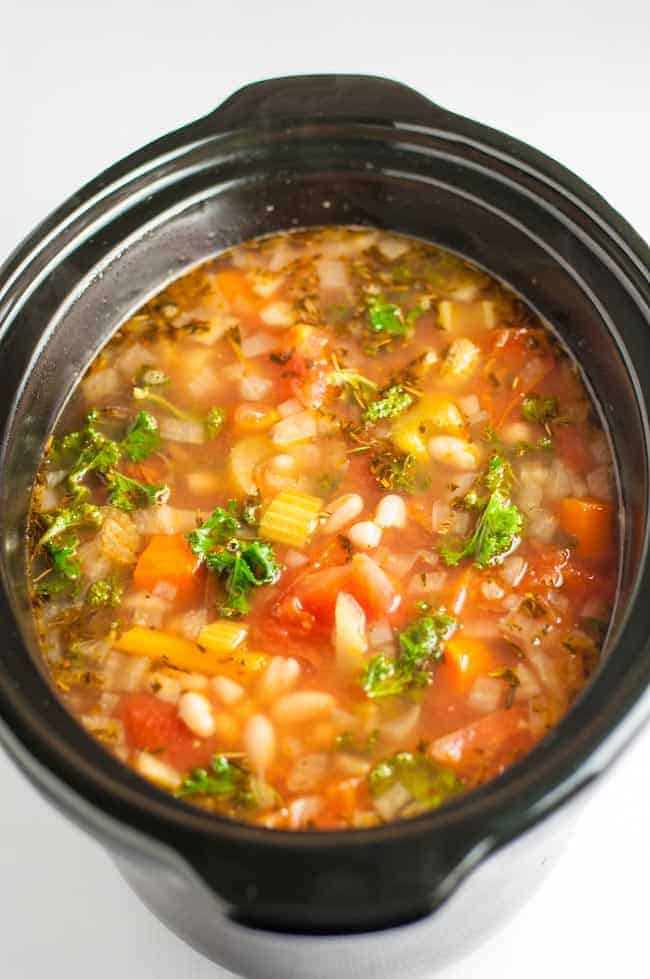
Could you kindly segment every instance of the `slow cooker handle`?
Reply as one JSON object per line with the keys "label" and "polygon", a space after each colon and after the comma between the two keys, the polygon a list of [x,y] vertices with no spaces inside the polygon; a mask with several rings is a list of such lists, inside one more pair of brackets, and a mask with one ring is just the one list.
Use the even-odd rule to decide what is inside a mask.
{"label": "slow cooker handle", "polygon": [[247,127],[263,128],[273,126],[284,120],[342,119],[364,121],[380,120],[434,126],[453,115],[408,86],[378,76],[324,74],[275,78],[247,85],[237,91],[220,106],[201,121],[207,131],[212,132]]}

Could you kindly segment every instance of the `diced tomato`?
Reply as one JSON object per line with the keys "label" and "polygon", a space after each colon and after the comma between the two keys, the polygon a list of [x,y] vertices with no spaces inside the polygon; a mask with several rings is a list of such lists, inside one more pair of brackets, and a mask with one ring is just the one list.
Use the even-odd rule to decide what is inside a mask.
{"label": "diced tomato", "polygon": [[593,467],[593,458],[583,431],[577,425],[559,425],[554,428],[553,436],[555,448],[558,458],[569,468],[578,473],[584,473]]}
{"label": "diced tomato", "polygon": [[365,554],[357,554],[349,563],[339,566],[307,574],[296,583],[292,592],[298,599],[302,608],[313,614],[319,621],[329,624],[333,622],[336,599],[339,591],[345,591],[351,594],[371,617],[380,614],[390,614],[396,610],[399,604],[399,596],[386,573],[380,568],[378,564]]}
{"label": "diced tomato", "polygon": [[527,708],[515,707],[496,711],[458,730],[443,736],[432,743],[430,753],[436,761],[454,768],[460,775],[471,782],[495,776],[534,744],[536,740],[529,727]]}
{"label": "diced tomato", "polygon": [[151,693],[139,692],[126,694],[122,697],[116,713],[124,725],[127,744],[133,750],[154,752],[162,759],[182,772],[194,767],[206,764],[218,747],[215,739],[199,740],[179,718],[175,705],[163,701]]}

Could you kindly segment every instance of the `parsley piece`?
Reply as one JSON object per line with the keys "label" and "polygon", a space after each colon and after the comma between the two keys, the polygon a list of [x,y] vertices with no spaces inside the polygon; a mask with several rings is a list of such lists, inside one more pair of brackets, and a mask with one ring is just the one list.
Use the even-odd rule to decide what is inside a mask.
{"label": "parsley piece", "polygon": [[457,625],[456,620],[440,609],[429,614],[421,615],[402,631],[398,636],[399,652],[395,660],[383,654],[373,657],[367,667],[362,680],[362,686],[368,697],[375,699],[406,693],[431,684],[433,666],[442,658],[445,640],[450,637]]}
{"label": "parsley piece", "polygon": [[[495,454],[490,461],[486,471],[477,484],[464,498],[464,507],[480,511],[472,534],[456,546],[444,545],[438,549],[444,562],[450,566],[456,566],[463,558],[471,557],[479,567],[487,567],[495,564],[513,550],[519,543],[523,525],[523,515],[509,497],[512,475],[511,466],[501,457]],[[489,491],[488,495],[482,494],[483,487]]]}
{"label": "parsley piece", "polygon": [[114,470],[107,475],[107,483],[109,490],[109,501],[112,506],[124,511],[128,511],[162,504],[168,499],[170,491],[168,485],[153,485],[140,482]]}
{"label": "parsley piece", "polygon": [[85,598],[86,604],[95,609],[105,607],[118,607],[121,601],[122,593],[122,585],[113,577],[93,582],[87,590]]}
{"label": "parsley piece", "polygon": [[413,396],[400,385],[393,385],[384,391],[381,397],[370,404],[364,412],[363,419],[366,424],[372,424],[382,419],[395,417],[409,408],[413,402]]}
{"label": "parsley piece", "polygon": [[121,449],[128,458],[133,461],[140,461],[146,458],[158,450],[160,446],[160,437],[158,423],[155,417],[146,411],[139,411],[121,443]]}
{"label": "parsley piece", "polygon": [[415,753],[407,752],[400,752],[377,763],[369,772],[368,781],[371,794],[376,799],[398,783],[404,787],[415,802],[425,809],[434,809],[463,791],[464,786],[453,770],[437,764],[420,751]]}
{"label": "parsley piece", "polygon": [[526,397],[522,403],[522,415],[527,421],[545,424],[558,416],[558,403],[556,397],[545,397],[534,395]]}
{"label": "parsley piece", "polygon": [[100,413],[94,409],[88,412],[85,426],[80,430],[63,437],[58,444],[58,449],[64,453],[77,453],[77,458],[69,472],[66,481],[69,490],[77,500],[88,495],[88,490],[83,485],[84,480],[92,471],[104,475],[114,468],[119,463],[121,456],[120,446],[113,440],[100,433],[96,426]]}
{"label": "parsley piece", "polygon": [[191,771],[186,775],[176,795],[181,798],[197,796],[212,796],[229,802],[238,807],[251,808],[255,803],[250,774],[246,770],[223,755],[214,755],[208,769],[198,768]]}

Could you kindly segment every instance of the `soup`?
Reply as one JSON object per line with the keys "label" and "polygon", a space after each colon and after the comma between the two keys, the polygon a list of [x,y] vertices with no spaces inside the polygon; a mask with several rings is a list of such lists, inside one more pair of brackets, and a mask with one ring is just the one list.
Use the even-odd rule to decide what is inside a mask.
{"label": "soup", "polygon": [[33,495],[30,540],[34,608],[45,661],[63,700],[89,733],[142,776],[187,802],[235,819],[283,829],[366,827],[428,811],[493,778],[529,751],[562,717],[597,666],[611,611],[617,571],[616,491],[611,450],[576,366],[536,315],[501,284],[451,253],[403,236],[365,229],[338,227],[279,234],[232,248],[171,284],[122,325],[80,382],[47,449]]}

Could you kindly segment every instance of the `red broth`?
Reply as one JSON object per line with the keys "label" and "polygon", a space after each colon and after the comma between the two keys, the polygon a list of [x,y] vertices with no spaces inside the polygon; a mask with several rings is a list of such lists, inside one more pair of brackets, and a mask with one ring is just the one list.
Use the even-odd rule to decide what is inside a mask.
{"label": "red broth", "polygon": [[529,751],[563,715],[597,666],[614,596],[617,567],[617,500],[611,450],[576,366],[533,312],[493,278],[447,252],[399,235],[350,227],[285,233],[239,245],[180,278],[138,311],[107,344],[77,388],[48,448],[34,492],[30,534],[35,612],[44,654],[56,687],[86,730],[141,775],[191,804],[268,827],[340,829],[418,815],[492,778]]}

